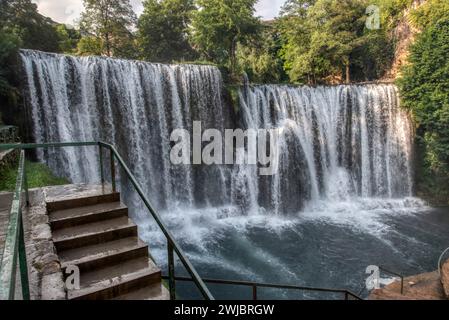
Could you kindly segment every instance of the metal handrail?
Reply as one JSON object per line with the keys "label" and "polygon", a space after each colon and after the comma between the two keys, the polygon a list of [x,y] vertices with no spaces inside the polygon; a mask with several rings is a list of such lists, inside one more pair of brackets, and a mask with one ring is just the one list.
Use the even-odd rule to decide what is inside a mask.
{"label": "metal handrail", "polygon": [[30,297],[28,275],[28,270],[26,258],[22,210],[22,191],[25,186],[26,203],[29,207],[28,187],[25,166],[25,151],[21,149],[16,185],[11,206],[9,220],[2,258],[0,262],[0,300],[14,300],[16,292],[17,257],[19,261],[19,268],[21,279],[22,298],[29,301]]}
{"label": "metal handrail", "polygon": [[439,259],[438,264],[438,272],[440,277],[441,277],[441,273],[444,263],[444,255],[445,257],[446,253],[449,253],[449,247],[445,250],[444,250]]}
{"label": "metal handrail", "polygon": [[[363,300],[360,296],[348,290],[342,289],[335,289],[325,288],[311,287],[290,285],[272,284],[247,281],[224,280],[212,279],[202,279],[206,283],[215,284],[230,285],[252,287],[253,300],[258,300],[258,288],[265,288],[284,289],[304,291],[322,292],[333,293],[339,293],[344,294],[345,300],[349,300],[350,296],[351,297],[356,300]],[[178,281],[191,282],[191,279],[186,277],[176,277],[175,280]],[[163,276],[162,279],[168,279],[170,276]]]}
{"label": "metal handrail", "polygon": [[104,147],[109,149],[117,160],[135,188],[147,208],[166,237],[168,246],[168,257],[170,278],[169,279],[170,295],[174,301],[176,297],[175,288],[174,259],[174,251],[177,254],[179,259],[187,270],[196,285],[206,300],[215,300],[205,284],[176,241],[171,233],[165,225],[158,213],[153,208],[149,200],[145,195],[142,189],[134,176],[126,165],[123,159],[112,145],[106,143],[100,142],[100,147]]}
{"label": "metal handrail", "polygon": [[174,256],[175,252],[185,268],[198,288],[202,295],[207,300],[214,300],[213,296],[185,254],[152,205],[150,201],[144,193],[142,188],[123,159],[113,145],[102,142],[70,142],[66,143],[45,143],[23,144],[0,144],[0,150],[18,149],[25,150],[27,149],[76,147],[95,146],[99,146],[100,158],[100,167],[102,183],[104,184],[103,159],[102,148],[110,150],[111,162],[111,175],[113,192],[116,192],[115,169],[115,159],[117,161],[139,195],[144,204],[147,208],[152,216],[167,239],[169,272],[170,276],[169,281],[169,289],[171,299],[176,300],[175,279]]}
{"label": "metal handrail", "polygon": [[395,276],[400,278],[401,282],[401,295],[405,294],[404,293],[404,276],[400,274],[389,270],[381,266],[380,265],[379,270],[384,272],[385,273]]}

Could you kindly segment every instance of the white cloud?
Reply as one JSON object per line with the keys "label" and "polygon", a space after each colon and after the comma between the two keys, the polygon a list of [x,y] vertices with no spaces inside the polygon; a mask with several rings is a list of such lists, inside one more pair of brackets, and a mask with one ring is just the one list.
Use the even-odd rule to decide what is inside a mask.
{"label": "white cloud", "polygon": [[[79,16],[83,9],[83,0],[33,0],[34,3],[37,3],[40,13],[49,17],[58,22],[63,23],[72,24]],[[285,1],[286,0],[260,0],[256,6],[257,12],[256,14],[264,19],[271,19],[278,15],[280,8]],[[142,0],[130,0],[138,16],[143,11]]]}
{"label": "white cloud", "polygon": [[280,9],[285,2],[287,0],[259,0],[259,1],[256,6],[257,11],[257,15],[261,16],[264,19],[272,19],[278,16]]}

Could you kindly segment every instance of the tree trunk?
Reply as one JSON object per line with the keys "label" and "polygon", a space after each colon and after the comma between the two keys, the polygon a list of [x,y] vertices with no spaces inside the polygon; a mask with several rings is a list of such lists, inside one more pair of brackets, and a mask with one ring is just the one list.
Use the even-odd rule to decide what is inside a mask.
{"label": "tree trunk", "polygon": [[350,67],[348,62],[345,67],[346,67],[346,84],[350,84],[351,79],[350,78]]}

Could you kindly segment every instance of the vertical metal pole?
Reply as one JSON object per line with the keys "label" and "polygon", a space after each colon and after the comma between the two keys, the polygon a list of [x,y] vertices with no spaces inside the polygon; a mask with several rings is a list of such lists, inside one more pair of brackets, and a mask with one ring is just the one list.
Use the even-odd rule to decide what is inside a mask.
{"label": "vertical metal pole", "polygon": [[175,276],[174,256],[174,252],[173,247],[170,241],[168,241],[168,246],[167,244],[168,252],[168,257],[169,285],[170,299],[172,300],[176,300]]}
{"label": "vertical metal pole", "polygon": [[19,254],[19,267],[21,279],[22,296],[24,300],[30,300],[29,282],[28,277],[28,270],[26,252],[25,239],[24,241],[25,236],[24,232],[22,212],[20,208],[19,215],[19,248],[18,246]]}
{"label": "vertical metal pole", "polygon": [[101,183],[104,189],[105,184],[104,171],[103,160],[103,156],[102,147],[103,146],[99,145],[99,153],[100,169]]}
{"label": "vertical metal pole", "polygon": [[[27,175],[26,168],[26,157],[25,159],[26,151],[24,150],[22,150],[24,158],[24,165],[23,169],[24,181],[25,192],[26,204],[27,207],[30,207],[29,195],[29,191]],[[22,192],[22,190],[19,191]]]}
{"label": "vertical metal pole", "polygon": [[110,158],[111,176],[112,186],[112,190],[115,194],[116,190],[117,192],[116,187],[116,177],[115,162],[115,158],[114,153],[112,149],[110,149]]}
{"label": "vertical metal pole", "polygon": [[256,301],[258,300],[257,291],[257,285],[253,285],[253,300]]}
{"label": "vertical metal pole", "polygon": [[404,279],[405,278],[401,277],[401,295],[405,294],[404,293]]}
{"label": "vertical metal pole", "polygon": [[349,297],[348,292],[345,292],[345,301],[348,301],[349,299]]}

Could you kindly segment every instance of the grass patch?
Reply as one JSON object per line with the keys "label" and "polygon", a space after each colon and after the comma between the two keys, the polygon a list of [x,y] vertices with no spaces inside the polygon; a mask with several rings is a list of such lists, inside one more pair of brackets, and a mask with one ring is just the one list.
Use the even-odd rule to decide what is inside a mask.
{"label": "grass patch", "polygon": [[[69,183],[66,178],[56,177],[45,164],[26,161],[26,168],[28,183],[29,188],[36,188],[48,186],[60,185],[64,185]],[[18,172],[18,165],[14,165],[3,168],[0,168],[0,191],[14,191]]]}

